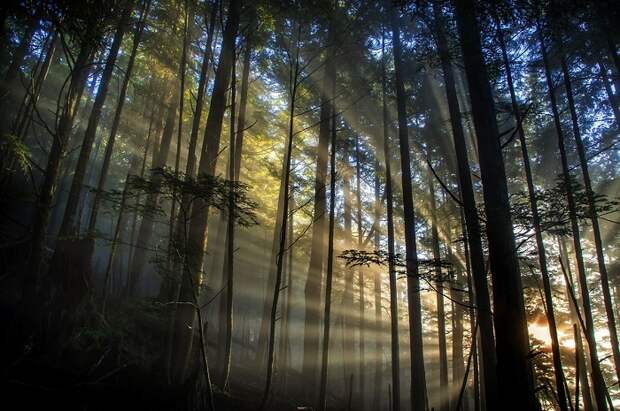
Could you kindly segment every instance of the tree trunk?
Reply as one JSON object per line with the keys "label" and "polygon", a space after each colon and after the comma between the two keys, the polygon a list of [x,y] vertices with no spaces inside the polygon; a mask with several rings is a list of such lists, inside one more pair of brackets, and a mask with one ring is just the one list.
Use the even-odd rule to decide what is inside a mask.
{"label": "tree trunk", "polygon": [[271,307],[268,345],[266,379],[260,407],[261,411],[265,411],[270,394],[273,376],[274,365],[276,320],[279,297],[281,292],[282,278],[286,240],[287,229],[289,210],[289,200],[291,165],[293,153],[293,149],[296,100],[298,87],[300,60],[300,50],[299,46],[301,26],[298,27],[295,61],[288,63],[293,65],[290,77],[292,84],[290,84],[289,119],[284,171],[283,180],[283,210],[281,215],[278,252],[276,258],[276,263],[275,282]]}
{"label": "tree trunk", "polygon": [[76,222],[75,220],[85,176],[88,167],[93,144],[99,123],[118,54],[126,30],[128,26],[133,7],[133,1],[128,1],[124,9],[115,34],[97,90],[97,94],[92,107],[77,163],[74,173],[62,222],[59,234],[60,238],[75,234]]}
{"label": "tree trunk", "polygon": [[607,411],[605,382],[600,367],[594,333],[594,324],[582,250],[580,234],[569,166],[565,147],[564,136],[556,100],[555,91],[543,36],[541,28],[538,26],[537,30],[544,67],[549,97],[557,135],[563,174],[563,181],[565,186],[573,239],[577,271],[586,326],[586,339],[588,343],[592,373],[592,380],[596,403],[599,411]]}
{"label": "tree trunk", "polygon": [[[329,220],[328,237],[328,251],[327,255],[325,299],[323,318],[323,334],[321,364],[321,370],[319,384],[319,398],[318,407],[319,411],[327,411],[327,388],[330,334],[331,324],[331,309],[332,293],[334,250],[335,210],[336,190],[336,143],[337,139],[336,102],[332,99],[330,106],[331,110],[331,128],[330,181]],[[331,78],[331,97],[335,98],[336,79],[334,71],[334,77]]]}
{"label": "tree trunk", "polygon": [[101,195],[105,189],[110,164],[116,138],[125,102],[127,90],[134,66],[135,60],[151,5],[151,0],[146,0],[140,12],[140,18],[135,28],[132,47],[128,63],[125,72],[119,95],[118,101],[105,151],[98,182],[93,201],[88,228],[88,236],[92,238],[95,234],[97,216],[101,200]]}
{"label": "tree trunk", "polygon": [[65,154],[80,98],[84,88],[89,71],[87,63],[92,54],[92,48],[86,43],[81,46],[70,76],[70,81],[67,93],[64,98],[64,107],[58,107],[60,116],[56,133],[53,137],[52,147],[48,156],[47,163],[34,214],[31,238],[31,245],[24,282],[23,299],[26,304],[32,304],[36,295],[39,272],[44,258],[44,250],[46,243],[47,230],[59,175],[61,170],[62,160]]}
{"label": "tree trunk", "polygon": [[[326,229],[326,184],[329,141],[330,137],[329,124],[331,98],[329,82],[335,77],[335,64],[332,60],[334,56],[329,54],[325,65],[321,98],[320,118],[314,187],[314,200],[312,234],[309,265],[304,288],[305,304],[304,311],[303,352],[302,370],[304,381],[306,398],[314,400],[316,393],[317,376],[319,356],[321,286],[322,285],[326,239],[325,233]],[[333,41],[333,28],[328,35],[328,44]]]}
{"label": "tree trunk", "polygon": [[243,67],[241,85],[239,108],[239,112],[237,126],[236,140],[235,143],[236,151],[234,167],[235,175],[239,179],[242,154],[243,141],[245,129],[247,105],[249,85],[249,76],[252,52],[252,47],[251,38],[248,34],[248,38],[246,38],[244,55],[243,60]]}
{"label": "tree trunk", "polygon": [[401,407],[400,394],[400,366],[399,343],[398,293],[397,276],[395,264],[395,241],[393,211],[393,193],[392,189],[393,183],[391,171],[391,154],[389,130],[389,125],[386,87],[387,89],[385,45],[385,39],[384,32],[382,32],[382,102],[383,144],[385,164],[385,179],[387,226],[388,260],[389,287],[390,291],[391,359],[392,385],[390,400],[391,404],[390,409],[393,411],[400,411]]}
{"label": "tree trunk", "polygon": [[[382,291],[381,282],[383,274],[381,270],[377,270],[373,275],[374,291],[373,289],[374,299],[374,342],[375,348],[373,397],[372,402],[372,409],[380,409],[383,403],[382,399],[383,363],[383,339],[384,335],[382,305]],[[374,171],[374,194],[375,198],[374,209],[374,246],[377,251],[381,248],[381,243],[380,225],[382,204],[380,183],[379,180],[380,166],[379,161],[375,158]]]}
{"label": "tree trunk", "polygon": [[411,402],[413,411],[421,411],[427,408],[426,380],[424,365],[420,288],[418,269],[415,221],[415,212],[412,191],[412,184],[406,106],[406,98],[403,79],[399,19],[396,9],[392,8],[391,12],[392,36],[394,57],[396,96],[398,119],[398,133],[400,149],[403,197],[406,258],[407,288],[409,320],[411,368]]}
{"label": "tree trunk", "polygon": [[219,0],[215,0],[211,6],[208,29],[207,30],[207,39],[203,56],[196,99],[195,108],[189,142],[188,153],[188,158],[186,168],[186,175],[189,177],[194,177],[196,164],[196,150],[201,118],[204,105],[204,99],[208,83],[209,65],[212,55],[212,44],[213,36],[216,24],[216,18],[219,5]]}
{"label": "tree trunk", "polygon": [[[365,383],[366,379],[365,372],[365,330],[366,326],[365,317],[365,298],[364,271],[362,267],[358,267],[359,293],[359,379],[359,409],[364,410],[366,402],[365,395]],[[360,152],[359,135],[355,134],[355,158],[356,178],[357,228],[358,243],[357,247],[361,250],[363,248],[362,221],[361,175]]]}
{"label": "tree trunk", "polygon": [[461,195],[466,226],[465,234],[471,265],[471,275],[475,290],[473,294],[475,299],[477,322],[480,335],[480,355],[483,369],[484,401],[491,410],[499,406],[499,402],[496,372],[497,361],[496,357],[489,295],[480,228],[467,151],[465,136],[461,119],[461,113],[447,39],[445,33],[443,16],[438,6],[434,6],[434,10],[439,50],[446,92],[458,169],[459,187]]}
{"label": "tree trunk", "polygon": [[538,258],[543,284],[546,313],[551,340],[552,357],[558,402],[561,411],[568,411],[568,405],[567,394],[565,390],[565,382],[561,359],[560,348],[552,296],[552,289],[547,266],[545,246],[543,240],[537,201],[534,187],[529,155],[522,122],[523,122],[512,79],[512,73],[501,26],[498,21],[497,33],[502,53],[504,68],[506,73],[512,108],[515,118],[518,136],[521,148],[522,158],[526,180],[538,254]]}
{"label": "tree trunk", "polygon": [[[576,388],[581,387],[581,391],[584,405],[583,410],[588,411],[594,410],[590,386],[587,375],[588,369],[584,352],[583,343],[581,335],[580,327],[576,327],[574,331],[575,351],[575,356],[580,365],[576,377]],[[579,307],[575,306],[571,298],[573,283],[571,269],[564,239],[558,237],[558,245],[561,261],[562,259],[568,278],[570,279],[570,283],[565,284],[567,299],[569,302],[569,309],[571,321],[576,325],[579,323],[578,313]],[[577,389],[575,405],[576,410],[578,406],[579,389]]]}
{"label": "tree trunk", "polygon": [[[224,31],[219,65],[217,69],[211,99],[198,171],[199,175],[214,176],[218,157],[223,117],[226,106],[226,93],[229,85],[233,58],[234,43],[236,38],[239,22],[239,11],[240,5],[238,0],[232,0],[229,9],[229,14]],[[197,285],[201,283],[201,275],[204,258],[204,250],[209,211],[207,206],[203,200],[199,199],[193,202],[190,214],[190,222],[186,254],[188,269],[184,271],[179,295],[180,301],[187,301],[194,293],[193,284]],[[191,327],[194,321],[195,313],[192,307],[179,306],[176,312],[176,318],[174,352],[176,359],[173,363],[175,367],[174,373],[175,379],[179,383],[185,381],[185,372],[191,351],[193,333]]]}
{"label": "tree trunk", "polygon": [[575,140],[586,192],[589,216],[591,221],[598,266],[600,275],[601,286],[608,328],[610,336],[612,355],[616,373],[616,380],[620,382],[620,343],[618,336],[613,304],[610,289],[609,281],[597,211],[596,206],[595,197],[590,176],[586,150],[581,136],[569,72],[565,56],[561,56],[561,65],[568,103],[572,121],[573,133]]}
{"label": "tree trunk", "polygon": [[[439,402],[438,411],[449,411],[450,407],[450,393],[448,383],[448,367],[447,348],[446,333],[444,295],[445,286],[442,277],[441,266],[438,265],[434,274],[436,278],[435,284],[436,290],[437,318],[437,328],[439,359]],[[433,259],[438,263],[441,259],[440,245],[439,240],[436,204],[434,184],[432,173],[429,168],[428,173],[428,181],[430,193],[431,234],[431,238]],[[446,286],[450,287],[449,281]],[[431,162],[429,153],[429,163]]]}
{"label": "tree trunk", "polygon": [[476,8],[472,0],[457,0],[456,5],[456,17],[464,58],[466,74],[469,86],[473,117],[477,138],[486,214],[487,220],[494,222],[486,226],[493,286],[494,316],[497,358],[497,375],[500,395],[504,398],[513,398],[513,407],[533,410],[540,409],[534,393],[531,369],[528,363],[529,345],[519,266],[512,227],[506,177],[496,120],[494,103],[483,55],[478,25],[475,13]]}
{"label": "tree trunk", "polygon": [[[136,245],[136,250],[131,265],[130,276],[128,290],[129,296],[138,296],[140,292],[140,287],[143,273],[147,265],[147,261],[148,249],[153,231],[154,227],[154,222],[153,217],[149,212],[143,216],[138,233]],[[160,143],[159,148],[154,155],[152,165],[153,169],[164,167],[166,165],[174,132],[177,107],[176,94],[174,92],[168,107],[165,119],[165,124]],[[153,192],[148,194],[144,206],[146,210],[151,210],[155,208],[159,200],[158,194]],[[167,279],[161,280],[165,283]]]}
{"label": "tree trunk", "polygon": [[[224,390],[229,390],[229,384],[232,349],[233,318],[234,278],[234,229],[235,221],[233,211],[235,204],[235,195],[230,195],[228,207],[226,241],[226,257],[225,261],[226,287],[226,331],[224,356],[222,386]],[[234,192],[234,182],[236,181],[235,166],[236,153],[235,136],[236,84],[236,64],[233,57],[231,81],[230,102],[230,129],[228,169],[231,193]]]}

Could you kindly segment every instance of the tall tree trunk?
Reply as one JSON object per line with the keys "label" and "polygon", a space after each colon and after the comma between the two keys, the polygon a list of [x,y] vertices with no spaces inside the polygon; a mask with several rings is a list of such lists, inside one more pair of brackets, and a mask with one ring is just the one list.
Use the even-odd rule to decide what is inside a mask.
{"label": "tall tree trunk", "polygon": [[88,228],[88,236],[92,238],[95,234],[96,222],[101,200],[101,196],[105,188],[116,138],[125,102],[127,90],[134,66],[137,53],[148,16],[151,4],[151,0],[146,0],[142,7],[139,20],[136,25],[134,33],[132,47],[121,87],[117,105],[105,150],[98,182],[93,201]]}
{"label": "tall tree trunk", "polygon": [[591,223],[599,271],[608,328],[610,336],[612,355],[616,373],[616,380],[620,382],[620,343],[618,336],[614,309],[610,289],[609,280],[601,234],[596,207],[596,202],[589,170],[586,150],[581,136],[570,77],[565,55],[562,55],[560,60],[567,97],[569,109],[571,116],[572,126],[585,187],[588,206],[588,211]]}
{"label": "tall tree trunk", "polygon": [[[280,326],[280,334],[278,360],[278,369],[281,375],[281,379],[282,391],[286,394],[288,388],[287,384],[291,363],[289,358],[291,354],[290,345],[290,339],[292,300],[293,253],[293,246],[295,241],[294,234],[294,212],[290,212],[289,217],[287,239],[287,270],[286,268],[287,279],[285,289],[285,298],[283,302],[284,308]],[[295,210],[296,206],[295,197],[292,191],[289,200],[291,210]]]}
{"label": "tall tree trunk", "polygon": [[105,66],[97,89],[97,94],[93,104],[87,126],[82,143],[78,160],[73,176],[72,182],[60,229],[59,236],[64,237],[75,234],[76,222],[75,220],[85,176],[88,167],[93,144],[99,123],[118,54],[121,46],[122,40],[127,29],[133,8],[133,1],[128,0],[124,8],[114,38],[107,57]]}
{"label": "tall tree trunk", "polygon": [[382,113],[383,135],[383,145],[385,164],[385,180],[387,225],[388,267],[390,298],[390,318],[391,340],[391,366],[392,378],[390,402],[392,411],[400,411],[401,407],[400,394],[400,367],[399,338],[398,295],[397,274],[395,264],[395,241],[393,211],[393,183],[391,171],[391,154],[387,100],[387,94],[386,90],[387,86],[386,70],[385,41],[384,33],[382,30]]}
{"label": "tall tree trunk", "polygon": [[323,318],[323,333],[322,350],[319,386],[319,398],[318,407],[319,411],[327,411],[327,388],[331,322],[331,312],[332,290],[333,274],[334,252],[335,207],[336,193],[336,144],[337,138],[336,103],[334,99],[336,95],[336,79],[334,71],[334,76],[331,80],[331,92],[332,100],[330,105],[331,125],[330,183],[329,217],[328,240],[328,246],[326,274],[325,300]]}
{"label": "tall tree trunk", "polygon": [[439,7],[435,4],[434,11],[438,41],[437,43],[440,56],[445,86],[457,163],[459,184],[466,226],[464,231],[471,263],[471,275],[475,291],[474,296],[475,300],[477,321],[480,337],[479,348],[483,371],[484,396],[484,402],[490,410],[499,407],[499,400],[496,373],[496,357],[489,295],[480,228],[467,151],[465,136],[461,119],[461,113],[447,39],[444,26],[443,16]]}
{"label": "tall tree trunk", "polygon": [[[375,346],[374,355],[374,379],[372,403],[372,409],[380,409],[383,403],[382,398],[383,366],[383,339],[384,335],[382,305],[382,271],[378,270],[373,274],[374,314],[374,325],[373,329],[374,335],[373,341]],[[374,171],[374,225],[374,245],[376,251],[381,248],[381,236],[380,225],[382,204],[380,183],[379,179],[380,167],[379,160],[375,156]]]}
{"label": "tall tree trunk", "polygon": [[[314,400],[316,393],[317,376],[319,360],[320,315],[321,287],[323,280],[324,261],[326,240],[325,235],[327,218],[325,218],[326,208],[326,184],[329,140],[330,114],[331,96],[329,83],[335,76],[334,54],[328,54],[324,72],[321,99],[320,118],[314,187],[314,197],[312,235],[309,264],[304,290],[305,303],[304,310],[303,353],[302,370],[304,381],[306,399]],[[330,27],[330,32],[328,36],[328,45],[333,42],[333,34],[334,28]]]}
{"label": "tall tree trunk", "polygon": [[52,146],[48,157],[43,180],[36,205],[33,220],[29,258],[28,258],[22,298],[26,304],[34,303],[34,298],[36,294],[39,273],[44,255],[48,225],[63,158],[65,154],[80,98],[84,89],[89,70],[87,64],[92,54],[92,46],[85,42],[81,47],[73,67],[67,92],[63,99],[64,103],[63,107],[58,107],[60,114],[56,133],[53,137]]}
{"label": "tall tree trunk", "polygon": [[512,108],[516,123],[517,131],[521,149],[523,165],[525,174],[537,248],[539,265],[543,282],[545,305],[551,342],[552,356],[558,403],[561,411],[568,411],[568,405],[567,394],[565,390],[565,380],[562,365],[558,335],[552,296],[552,290],[547,266],[545,246],[543,240],[540,220],[529,155],[522,122],[523,122],[513,83],[512,74],[503,33],[500,22],[497,22],[497,35],[502,53],[504,68],[506,73]]}
{"label": "tall tree trunk", "polygon": [[[354,269],[351,267],[344,267],[344,287],[340,309],[342,317],[343,335],[342,347],[343,351],[342,358],[344,377],[345,382],[349,381],[351,375],[356,374],[355,346],[354,323],[353,312],[354,314],[354,298],[353,294],[354,278]],[[343,209],[343,230],[345,247],[348,248],[352,246],[352,219],[350,175],[350,169],[348,161],[348,146],[342,159],[342,165]],[[352,386],[347,388],[352,390]]]}
{"label": "tall tree trunk", "polygon": [[32,122],[32,115],[35,109],[39,99],[42,87],[46,79],[55,56],[59,44],[58,31],[54,31],[54,33],[50,35],[49,43],[44,60],[35,79],[31,81],[32,86],[28,98],[27,103],[21,117],[16,125],[14,133],[17,137],[23,139],[26,137],[28,128]]}
{"label": "tall tree trunk", "polygon": [[188,154],[188,158],[186,168],[186,175],[189,177],[194,177],[196,164],[196,150],[200,125],[204,103],[204,99],[208,83],[209,65],[212,55],[212,46],[213,36],[216,24],[216,18],[220,0],[216,0],[210,5],[211,9],[207,31],[207,38],[201,68],[199,80],[194,113],[189,141]]}
{"label": "tall tree trunk", "polygon": [[[235,221],[233,211],[235,204],[235,196],[230,194],[228,207],[226,241],[226,257],[225,264],[226,286],[226,331],[225,346],[223,368],[223,390],[229,390],[229,384],[232,349],[233,318],[234,278],[234,229]],[[236,85],[236,63],[233,58],[231,81],[230,102],[230,128],[228,169],[231,193],[234,193],[234,182],[236,181],[235,166],[236,153],[235,136]]]}
{"label": "tall tree trunk", "polygon": [[[215,170],[219,153],[220,139],[224,112],[226,108],[226,94],[230,80],[234,46],[239,24],[240,0],[232,0],[229,9],[229,14],[224,31],[219,64],[216,72],[207,121],[199,165],[198,174],[211,176],[215,175]],[[193,286],[201,283],[201,275],[204,258],[205,237],[207,228],[209,209],[203,200],[199,199],[193,202],[190,214],[190,222],[186,255],[188,268],[183,274],[179,296],[181,301],[188,300],[194,293]],[[174,363],[175,369],[175,380],[181,382],[185,380],[185,372],[191,351],[193,333],[191,327],[194,321],[195,313],[192,307],[184,306],[179,306],[176,312],[176,319],[174,352],[177,359]]]}
{"label": "tall tree trunk", "polygon": [[[359,380],[359,409],[364,410],[366,402],[365,399],[365,383],[366,379],[365,372],[365,331],[366,327],[365,316],[365,296],[364,271],[361,265],[358,269],[359,291]],[[361,179],[361,168],[359,135],[355,134],[355,159],[356,179],[357,231],[358,243],[357,247],[361,250],[363,247],[363,237],[362,233],[363,229],[362,214]]]}
{"label": "tall tree trunk", "polygon": [[[580,327],[576,327],[574,331],[575,351],[576,358],[580,365],[576,377],[576,388],[581,388],[584,407],[583,408],[584,411],[590,411],[594,410],[590,386],[587,374],[588,370],[581,334]],[[579,324],[578,311],[580,308],[573,303],[571,296],[574,292],[572,288],[573,286],[573,281],[569,259],[564,238],[558,238],[558,245],[560,258],[563,262],[566,272],[570,282],[565,284],[566,294],[569,305],[570,318],[573,324]],[[579,393],[576,394],[575,409],[578,409],[578,399]]]}
{"label": "tall tree trunk", "polygon": [[594,334],[594,324],[582,250],[578,221],[572,183],[565,146],[564,136],[556,100],[555,91],[541,27],[537,29],[544,66],[546,82],[557,135],[562,167],[564,187],[565,186],[574,245],[576,264],[585,320],[587,329],[586,338],[588,343],[592,370],[592,379],[596,403],[599,410],[606,411],[607,407],[605,395],[606,390],[603,376],[600,368]]}
{"label": "tall tree trunk", "polygon": [[[161,123],[159,119],[156,122],[155,118],[156,108],[157,104],[153,104],[150,117],[148,130],[144,145],[144,150],[141,165],[139,177],[143,178],[145,173],[147,160],[147,155],[152,151],[156,151],[158,145],[152,143],[153,137],[151,136],[156,135],[155,140],[159,134]],[[132,281],[132,272],[131,270],[134,258],[136,248],[135,245],[136,238],[135,237],[139,212],[136,210],[133,215],[130,233],[130,250],[128,258],[127,277],[127,282],[124,292],[126,297],[129,293],[129,288]],[[134,206],[138,207],[141,202],[141,196],[139,192],[135,199]],[[151,150],[151,145],[155,148]]]}
{"label": "tall tree trunk", "polygon": [[237,129],[235,145],[236,149],[234,168],[235,174],[239,179],[242,154],[243,141],[245,129],[248,94],[249,86],[249,76],[252,52],[251,36],[249,34],[246,40],[243,61],[243,67],[241,85],[238,120],[237,121]]}
{"label": "tall tree trunk", "polygon": [[[441,266],[437,265],[435,272],[436,279],[435,283],[436,291],[437,317],[437,328],[439,359],[439,405],[436,410],[443,411],[448,411],[450,408],[450,395],[448,383],[448,367],[447,348],[446,333],[444,295],[445,286],[442,277],[442,273]],[[439,264],[441,257],[438,228],[435,193],[433,177],[430,168],[428,174],[431,222],[431,238],[433,259]],[[429,163],[431,162],[429,153]]]}
{"label": "tall tree trunk", "polygon": [[406,96],[404,88],[400,38],[400,28],[399,17],[395,8],[390,11],[391,16],[393,52],[394,56],[396,94],[398,120],[398,132],[401,162],[403,198],[406,257],[407,289],[409,321],[411,372],[411,404],[414,411],[426,410],[427,406],[426,380],[424,367],[422,319],[419,276],[418,269],[415,221],[415,212],[412,191],[412,182],[406,107]]}
{"label": "tall tree trunk", "polygon": [[[136,250],[131,263],[130,275],[128,289],[128,296],[139,296],[143,272],[147,266],[148,249],[154,229],[154,223],[153,216],[149,213],[145,213],[142,219],[138,233],[136,244]],[[165,124],[158,150],[154,150],[152,165],[153,169],[161,168],[166,165],[174,132],[176,119],[177,105],[176,97],[177,93],[175,91],[169,102],[165,118]],[[146,210],[151,210],[155,208],[159,200],[159,196],[155,191],[147,195],[144,206]],[[166,282],[165,278],[161,281]]]}
{"label": "tall tree trunk", "polygon": [[[383,342],[384,330],[383,326],[382,297],[381,278],[383,274],[381,270],[376,270],[373,274],[373,279],[374,291],[373,289],[375,310],[373,330],[374,336],[373,341],[375,346],[374,357],[374,371],[373,382],[372,409],[376,410],[382,408],[383,401],[381,397],[383,390],[381,389],[383,380]],[[382,207],[381,190],[381,184],[379,181],[380,164],[375,154],[374,172],[375,194],[375,201],[373,213],[374,223],[374,244],[375,250],[381,249],[381,211]],[[376,150],[380,149],[377,145]]]}
{"label": "tall tree trunk", "polygon": [[[23,35],[18,46],[13,55],[4,77],[0,83],[0,112],[1,117],[0,132],[4,133],[10,130],[10,121],[11,117],[9,113],[11,112],[10,106],[15,104],[14,99],[16,98],[18,89],[16,85],[21,83],[18,78],[22,67],[30,49],[33,35],[38,29],[40,25],[39,19],[35,16],[30,16]],[[7,43],[1,43],[4,45]]]}
{"label": "tall tree trunk", "polygon": [[529,344],[519,265],[513,233],[506,177],[502,155],[492,93],[483,56],[479,30],[473,0],[457,0],[455,4],[458,30],[465,63],[465,69],[469,87],[473,118],[477,139],[486,215],[488,221],[494,221],[486,227],[493,287],[494,317],[497,359],[497,375],[500,395],[504,398],[513,398],[513,407],[533,410],[540,409],[534,393],[529,357]]}
{"label": "tall tree trunk", "polygon": [[293,151],[296,100],[299,83],[300,65],[300,41],[301,25],[298,23],[295,54],[294,61],[289,62],[291,71],[289,76],[291,84],[289,84],[290,97],[289,106],[289,118],[287,142],[286,146],[283,188],[283,210],[281,214],[278,252],[276,262],[275,282],[271,307],[268,344],[267,363],[265,386],[260,407],[261,411],[265,411],[270,394],[273,376],[274,366],[276,320],[279,297],[281,292],[282,276],[283,271],[287,229],[289,210],[289,199],[291,166]]}

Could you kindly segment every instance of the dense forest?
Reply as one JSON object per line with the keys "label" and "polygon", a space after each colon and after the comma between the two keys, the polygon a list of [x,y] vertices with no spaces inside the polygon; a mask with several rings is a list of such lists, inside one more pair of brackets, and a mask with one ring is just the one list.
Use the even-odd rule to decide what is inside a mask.
{"label": "dense forest", "polygon": [[448,411],[547,410],[620,410],[620,168],[620,3],[610,0],[9,0],[0,4],[0,319],[0,384],[4,409],[46,409]]}

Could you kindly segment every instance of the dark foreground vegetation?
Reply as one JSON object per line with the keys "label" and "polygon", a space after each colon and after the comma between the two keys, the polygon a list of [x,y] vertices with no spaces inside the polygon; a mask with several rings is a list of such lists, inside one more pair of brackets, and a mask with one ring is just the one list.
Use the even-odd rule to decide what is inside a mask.
{"label": "dark foreground vegetation", "polygon": [[231,410],[480,411],[515,410],[605,411],[620,408],[620,209],[620,5],[613,0],[6,0],[0,4],[0,403],[2,409],[133,410]]}

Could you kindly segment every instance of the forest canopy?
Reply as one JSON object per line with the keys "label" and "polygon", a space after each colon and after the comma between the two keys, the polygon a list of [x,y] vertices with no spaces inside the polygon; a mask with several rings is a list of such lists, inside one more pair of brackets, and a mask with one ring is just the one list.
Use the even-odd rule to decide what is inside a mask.
{"label": "forest canopy", "polygon": [[620,132],[620,4],[609,0],[11,0],[0,4],[0,314],[4,324],[0,354],[4,400],[27,409],[57,407],[61,409],[442,411],[525,410],[620,410]]}

